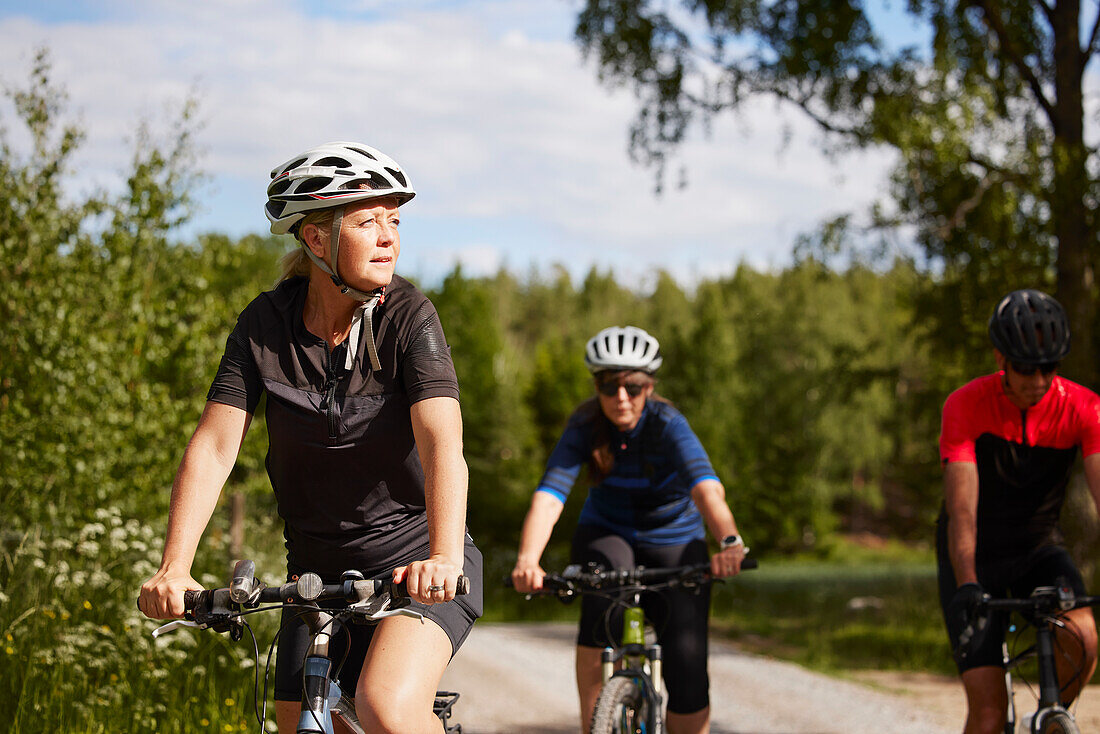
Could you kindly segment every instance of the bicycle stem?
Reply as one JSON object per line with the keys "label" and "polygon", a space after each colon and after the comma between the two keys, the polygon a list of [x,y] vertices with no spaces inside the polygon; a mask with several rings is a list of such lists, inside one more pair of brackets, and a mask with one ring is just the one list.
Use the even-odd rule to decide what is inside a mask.
{"label": "bicycle stem", "polygon": [[332,660],[328,657],[333,628],[336,623],[334,616],[323,610],[315,603],[311,603],[312,609],[305,611],[301,616],[313,634],[305,660],[302,708],[297,729],[298,734],[332,734],[330,709],[333,697],[339,699],[339,692],[332,696]]}

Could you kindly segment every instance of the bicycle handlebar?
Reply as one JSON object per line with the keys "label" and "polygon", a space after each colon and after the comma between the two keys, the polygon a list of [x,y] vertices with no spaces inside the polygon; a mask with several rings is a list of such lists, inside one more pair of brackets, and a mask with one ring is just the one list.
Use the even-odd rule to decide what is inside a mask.
{"label": "bicycle handlebar", "polygon": [[[548,573],[543,577],[544,588],[532,594],[557,595],[561,596],[594,591],[614,591],[663,585],[688,584],[714,580],[710,575],[710,563],[702,563],[677,567],[661,568],[647,568],[643,566],[609,570],[597,567],[589,571],[584,571],[577,565],[567,567],[561,574]],[[740,570],[751,570],[759,567],[756,558],[744,558]],[[506,587],[514,586],[509,576],[504,582]]]}
{"label": "bicycle handlebar", "polygon": [[986,611],[1013,611],[1025,614],[1033,614],[1043,616],[1052,615],[1083,607],[1100,605],[1100,596],[1076,596],[1072,588],[1065,586],[1036,587],[1030,596],[1021,598],[995,598],[985,595],[976,605],[979,613]]}
{"label": "bicycle handlebar", "polygon": [[[185,614],[200,624],[235,611],[229,605],[239,608],[255,608],[262,604],[291,604],[335,600],[342,600],[351,605],[360,604],[374,600],[389,600],[405,602],[411,600],[405,582],[396,583],[389,579],[365,579],[355,571],[345,572],[343,581],[335,584],[324,584],[317,573],[308,572],[278,587],[269,587],[255,577],[255,563],[250,560],[241,560],[235,565],[229,587],[209,590],[188,590],[184,592]],[[459,575],[456,591],[457,596],[468,594],[470,590],[470,579]]]}

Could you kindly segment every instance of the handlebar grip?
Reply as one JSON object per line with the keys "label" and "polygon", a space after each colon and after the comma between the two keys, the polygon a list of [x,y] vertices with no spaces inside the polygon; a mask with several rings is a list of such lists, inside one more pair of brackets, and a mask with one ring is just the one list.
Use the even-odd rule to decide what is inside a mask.
{"label": "handlebar grip", "polygon": [[[390,582],[389,592],[392,597],[406,599],[410,598],[406,580],[399,583]],[[470,593],[471,585],[470,579],[461,574],[457,579],[456,590],[456,595],[466,595]]]}
{"label": "handlebar grip", "polygon": [[746,557],[742,560],[741,567],[740,565],[741,570],[750,570],[758,568],[758,562],[756,558],[752,557]]}
{"label": "handlebar grip", "polygon": [[209,606],[212,592],[208,590],[190,589],[184,591],[183,599],[185,612],[189,613],[200,607]]}

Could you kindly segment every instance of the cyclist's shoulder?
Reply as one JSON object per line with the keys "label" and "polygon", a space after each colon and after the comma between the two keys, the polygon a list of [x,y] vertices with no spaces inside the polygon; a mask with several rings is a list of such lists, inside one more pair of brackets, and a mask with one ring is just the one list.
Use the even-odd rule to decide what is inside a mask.
{"label": "cyclist's shoulder", "polygon": [[1079,383],[1056,374],[1052,381],[1051,389],[1062,399],[1076,406],[1091,407],[1100,403],[1100,395],[1091,389]]}
{"label": "cyclist's shoulder", "polygon": [[411,326],[419,325],[436,314],[436,309],[430,299],[412,283],[398,275],[394,275],[389,285],[386,287],[382,311],[383,317],[396,323],[407,323]]}
{"label": "cyclist's shoulder", "polygon": [[1055,375],[1050,391],[1055,402],[1064,406],[1067,413],[1073,416],[1080,422],[1091,426],[1100,423],[1100,395],[1087,387],[1068,379]]}
{"label": "cyclist's shoulder", "polygon": [[271,289],[260,293],[243,309],[238,318],[238,323],[253,328],[263,328],[268,327],[285,319],[300,306],[308,287],[308,277],[296,276],[279,282]]}
{"label": "cyclist's shoulder", "polygon": [[975,378],[952,391],[945,400],[944,407],[945,412],[952,409],[957,410],[977,410],[995,405],[999,397],[1003,395],[1002,377],[1000,373],[993,373]]}
{"label": "cyclist's shoulder", "polygon": [[651,430],[661,431],[672,430],[691,430],[686,417],[670,402],[663,399],[652,399],[647,402],[645,414],[646,427]]}

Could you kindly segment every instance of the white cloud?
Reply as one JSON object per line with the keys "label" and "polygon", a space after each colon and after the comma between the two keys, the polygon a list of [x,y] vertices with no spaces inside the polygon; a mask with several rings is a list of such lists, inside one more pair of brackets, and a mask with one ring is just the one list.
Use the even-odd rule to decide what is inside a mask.
{"label": "white cloud", "polygon": [[[57,81],[65,84],[88,132],[80,177],[104,182],[103,175],[123,171],[130,154],[125,142],[141,118],[164,121],[166,107],[196,90],[201,102],[203,166],[214,177],[203,227],[238,233],[265,227],[260,207],[269,169],[299,151],[325,140],[359,139],[392,154],[408,169],[420,195],[404,221],[421,220],[422,251],[440,262],[452,253],[473,270],[505,263],[522,271],[530,263],[564,262],[574,273],[598,263],[638,273],[660,266],[684,277],[735,266],[742,259],[761,265],[785,263],[794,237],[833,212],[863,208],[881,187],[888,157],[877,152],[846,160],[847,177],[816,150],[817,137],[809,123],[792,118],[793,141],[784,151],[781,115],[770,105],[753,105],[738,119],[717,120],[711,139],[693,139],[682,150],[691,186],[654,199],[652,172],[633,166],[626,156],[627,130],[635,105],[628,92],[610,93],[596,83],[594,69],[582,63],[569,34],[573,8],[556,0],[483,0],[476,2],[359,3],[344,17],[307,15],[305,3],[241,0],[230,3],[120,3],[114,16],[99,21],[50,24],[0,16],[0,33],[12,41],[0,48],[0,68],[7,83],[22,81],[34,45],[50,46]],[[225,203],[242,202],[237,212]]]}

